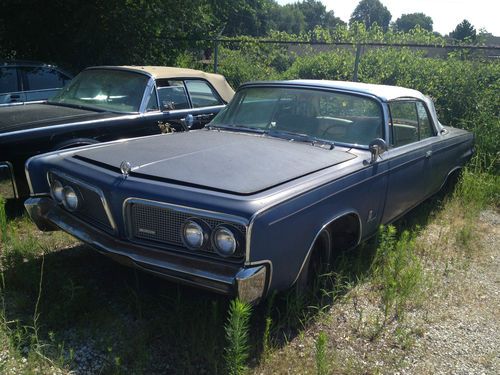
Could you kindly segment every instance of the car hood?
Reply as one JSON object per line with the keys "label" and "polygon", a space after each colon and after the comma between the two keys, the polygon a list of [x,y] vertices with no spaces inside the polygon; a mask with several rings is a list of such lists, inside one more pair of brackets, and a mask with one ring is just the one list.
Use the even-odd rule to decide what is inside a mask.
{"label": "car hood", "polygon": [[79,151],[74,154],[75,158],[118,171],[122,162],[127,161],[131,163],[132,169],[130,175],[184,185],[243,195],[253,194],[352,159],[357,156],[344,151],[330,150],[304,143],[297,143],[265,136],[204,129],[185,133],[140,138]]}
{"label": "car hood", "polygon": [[28,104],[24,105],[20,105],[0,108],[0,134],[15,131],[53,125],[93,120],[103,118],[116,117],[118,114],[107,112],[101,112],[92,110],[73,108],[64,106],[48,104]]}

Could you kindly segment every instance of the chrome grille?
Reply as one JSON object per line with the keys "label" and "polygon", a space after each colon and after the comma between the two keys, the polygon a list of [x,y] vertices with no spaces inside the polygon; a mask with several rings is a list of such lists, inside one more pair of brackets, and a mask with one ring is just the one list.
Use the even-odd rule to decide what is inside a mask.
{"label": "chrome grille", "polygon": [[[130,234],[133,239],[143,240],[158,243],[164,243],[184,247],[181,235],[182,226],[187,219],[192,218],[202,219],[212,230],[219,225],[223,224],[227,224],[237,228],[244,236],[247,228],[243,225],[187,212],[180,211],[164,206],[154,204],[135,202],[129,202],[127,212],[128,216],[127,221],[130,225]],[[214,253],[215,251],[209,243],[204,251]],[[242,248],[234,257],[240,257],[244,254]]]}
{"label": "chrome grille", "polygon": [[52,182],[54,178],[58,178],[64,186],[68,185],[80,193],[83,203],[80,209],[71,213],[83,220],[101,229],[111,233],[113,229],[105,210],[100,196],[98,192],[71,178],[53,174],[54,173],[49,173],[49,181]]}

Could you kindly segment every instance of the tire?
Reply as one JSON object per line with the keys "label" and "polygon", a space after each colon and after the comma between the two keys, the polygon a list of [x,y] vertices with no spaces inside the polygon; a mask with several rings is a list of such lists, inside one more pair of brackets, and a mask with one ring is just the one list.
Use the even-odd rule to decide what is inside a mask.
{"label": "tire", "polygon": [[296,282],[294,288],[297,296],[303,296],[313,289],[319,275],[320,275],[329,268],[330,262],[332,256],[333,244],[331,232],[327,229],[323,229],[319,236],[317,238],[307,258]]}

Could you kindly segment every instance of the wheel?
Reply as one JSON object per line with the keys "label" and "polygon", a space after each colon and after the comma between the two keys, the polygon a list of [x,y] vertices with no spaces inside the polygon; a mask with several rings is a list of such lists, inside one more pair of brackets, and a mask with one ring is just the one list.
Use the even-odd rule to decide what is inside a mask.
{"label": "wheel", "polygon": [[319,275],[320,275],[329,268],[332,252],[332,239],[331,232],[327,229],[324,228],[316,240],[306,260],[294,287],[297,295],[301,296],[305,295],[308,291],[312,290]]}

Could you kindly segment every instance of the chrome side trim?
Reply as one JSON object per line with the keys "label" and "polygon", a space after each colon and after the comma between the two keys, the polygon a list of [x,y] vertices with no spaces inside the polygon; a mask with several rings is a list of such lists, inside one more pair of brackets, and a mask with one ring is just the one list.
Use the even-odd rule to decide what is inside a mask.
{"label": "chrome side trim", "polygon": [[3,161],[1,162],[0,163],[0,168],[3,167],[7,168],[11,183],[13,191],[13,198],[19,198],[19,195],[15,178],[14,173],[14,171],[12,163],[8,161]]}
{"label": "chrome side trim", "polygon": [[64,173],[50,170],[46,174],[47,182],[50,189],[50,183],[49,174],[54,174],[52,175],[58,176],[69,181],[73,183],[84,187],[95,192],[95,193],[99,195],[102,204],[109,222],[114,232],[117,233],[118,228],[115,221],[113,217],[109,206],[102,190],[99,188],[89,184],[88,183],[68,175]]}
{"label": "chrome side trim", "polygon": [[362,222],[359,213],[355,211],[345,211],[326,222],[317,233],[314,238],[305,257],[299,270],[291,285],[295,284],[302,271],[309,256],[314,246],[315,242],[323,230],[332,223],[342,217],[351,214],[355,214],[358,219],[360,227],[359,228],[359,234],[358,239],[355,246],[359,245],[361,240],[362,232]]}
{"label": "chrome side trim", "polygon": [[53,125],[35,128],[14,131],[6,133],[5,132],[5,136],[10,136],[28,133],[35,133],[43,131],[52,130],[62,128],[67,128],[68,126],[72,126],[92,124],[96,124],[104,122],[110,122],[125,119],[134,119],[142,116],[138,113],[116,113],[117,117],[103,119],[82,121],[80,122],[69,123],[57,125]]}

